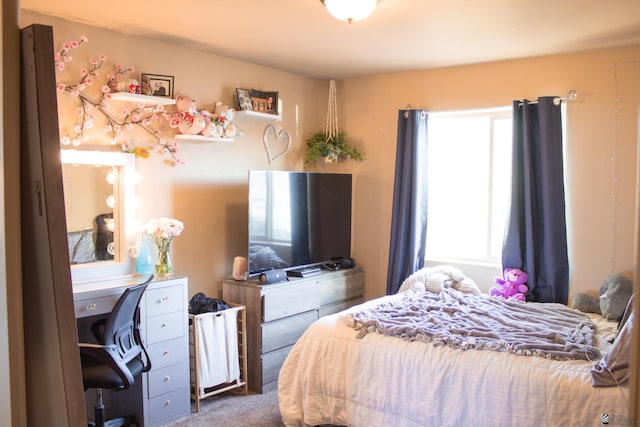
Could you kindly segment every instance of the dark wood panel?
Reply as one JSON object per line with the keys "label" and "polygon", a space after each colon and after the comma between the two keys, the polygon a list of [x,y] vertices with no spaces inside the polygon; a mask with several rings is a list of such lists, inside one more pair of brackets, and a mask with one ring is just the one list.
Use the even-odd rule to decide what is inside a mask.
{"label": "dark wood panel", "polygon": [[27,417],[30,425],[57,425],[80,426],[86,425],[86,415],[76,328],[69,261],[59,141],[53,41],[53,30],[50,26],[32,25],[22,30],[21,129],[21,214],[25,351],[27,395]]}

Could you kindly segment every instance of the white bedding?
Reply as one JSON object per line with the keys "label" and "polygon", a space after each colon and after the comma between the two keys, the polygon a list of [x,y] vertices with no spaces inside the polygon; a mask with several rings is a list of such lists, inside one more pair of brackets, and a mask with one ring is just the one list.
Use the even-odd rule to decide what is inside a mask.
{"label": "white bedding", "polygon": [[[350,426],[439,426],[601,426],[601,414],[607,414],[615,420],[627,419],[628,387],[593,388],[591,384],[590,372],[593,362],[581,360],[560,361],[487,350],[459,350],[418,341],[409,341],[372,332],[361,339],[355,339],[358,332],[349,326],[344,312],[321,318],[310,327],[294,346],[281,369],[278,384],[280,410],[285,426],[296,426],[330,424]],[[609,345],[605,340],[614,336],[617,324],[593,314],[600,339],[596,343],[604,355]],[[398,297],[392,294],[363,304],[367,306]],[[363,306],[356,306],[345,312],[361,310]]]}

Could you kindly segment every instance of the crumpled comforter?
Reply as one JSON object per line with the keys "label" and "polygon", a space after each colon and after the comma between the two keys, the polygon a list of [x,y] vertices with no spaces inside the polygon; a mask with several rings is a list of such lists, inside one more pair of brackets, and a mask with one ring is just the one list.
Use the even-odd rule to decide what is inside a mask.
{"label": "crumpled comforter", "polygon": [[387,301],[373,307],[351,313],[352,326],[360,331],[358,339],[370,332],[376,332],[409,340],[430,342],[437,346],[444,345],[463,350],[469,349],[503,351],[521,355],[538,356],[558,360],[592,360],[600,358],[601,354],[594,345],[594,331],[595,327],[587,315],[561,304],[539,303],[525,303],[485,295],[477,296],[464,294],[452,289],[445,289],[441,293],[407,291],[399,298]]}

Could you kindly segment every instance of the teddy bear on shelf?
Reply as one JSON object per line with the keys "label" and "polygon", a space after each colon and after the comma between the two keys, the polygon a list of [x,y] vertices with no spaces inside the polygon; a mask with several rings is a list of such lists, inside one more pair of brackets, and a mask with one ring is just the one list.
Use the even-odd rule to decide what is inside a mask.
{"label": "teddy bear on shelf", "polygon": [[185,95],[178,95],[176,98],[176,104],[175,104],[177,112],[174,116],[174,118],[171,123],[171,127],[177,127],[181,134],[190,135],[199,135],[207,126],[207,119],[196,107],[196,101],[190,97]]}
{"label": "teddy bear on shelf", "polygon": [[240,135],[240,132],[236,125],[232,122],[235,116],[235,109],[219,101],[215,105],[214,111],[212,117],[212,121],[216,126],[219,133],[224,137],[231,138]]}
{"label": "teddy bear on shelf", "polygon": [[526,302],[526,292],[528,291],[528,287],[526,284],[527,278],[527,274],[521,270],[516,268],[506,268],[504,271],[504,278],[497,277],[493,280],[499,286],[495,286],[490,289],[490,296],[499,296],[508,299],[512,299],[523,302]]}

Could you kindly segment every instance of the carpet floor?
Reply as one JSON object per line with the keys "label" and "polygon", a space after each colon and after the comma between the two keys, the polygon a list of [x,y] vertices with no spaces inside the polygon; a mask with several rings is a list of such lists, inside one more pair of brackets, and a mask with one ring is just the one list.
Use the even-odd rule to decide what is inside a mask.
{"label": "carpet floor", "polygon": [[189,416],[168,424],[162,427],[205,427],[216,426],[233,427],[237,426],[250,427],[282,427],[283,425],[279,410],[277,390],[262,394],[251,393],[247,396],[235,394],[228,392],[201,400],[201,408],[199,413],[195,413],[195,402],[191,404],[191,412]]}

